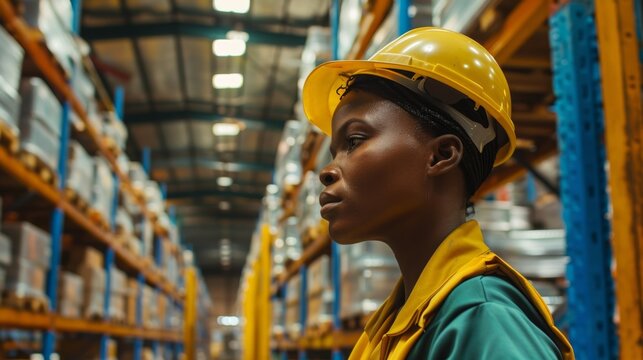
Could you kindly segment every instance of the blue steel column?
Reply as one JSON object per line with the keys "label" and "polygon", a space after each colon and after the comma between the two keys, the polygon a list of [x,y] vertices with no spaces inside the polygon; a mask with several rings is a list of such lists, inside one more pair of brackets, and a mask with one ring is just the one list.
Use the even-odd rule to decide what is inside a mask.
{"label": "blue steel column", "polygon": [[[52,311],[57,311],[58,276],[61,256],[61,246],[64,223],[64,212],[59,206],[54,209],[51,222],[51,248],[50,267],[47,274],[47,281],[46,294],[49,299]],[[62,191],[65,187],[67,168],[68,145],[70,130],[70,106],[68,102],[63,103],[62,122],[62,127],[60,135],[60,145],[57,171],[58,183],[58,189]],[[43,355],[45,359],[49,359],[55,348],[55,334],[53,330],[45,331],[43,342]]]}
{"label": "blue steel column", "polygon": [[[112,247],[108,247],[105,254],[105,288],[103,309],[104,311],[104,318],[108,321],[110,317],[111,287],[111,271],[114,264],[114,252]],[[110,231],[114,234],[116,226],[116,216],[119,204],[120,181],[117,175],[113,172],[113,195],[109,221],[110,225]],[[114,99],[115,110],[119,119],[122,119],[124,103],[124,95],[123,88],[119,86],[116,89]],[[106,334],[102,334],[100,341],[100,360],[106,360],[108,357],[108,346],[109,336]]]}
{"label": "blue steel column", "polygon": [[[143,327],[143,291],[145,284],[144,277],[142,273],[137,274],[137,281],[138,285],[137,289],[136,308],[136,323],[138,327]],[[151,162],[151,154],[150,149],[146,147],[142,152],[142,167],[149,177]],[[134,339],[134,360],[140,360],[142,357],[143,342],[142,338],[138,337]],[[142,239],[141,246],[141,253],[145,254],[146,252],[144,239]],[[147,220],[144,216],[141,221],[141,225],[144,230],[145,224]]]}
{"label": "blue steel column", "polygon": [[[280,323],[285,325],[286,323],[285,321],[286,317],[287,305],[286,301],[287,297],[287,288],[284,283],[280,288],[279,290],[282,300],[281,304],[282,308]],[[281,352],[281,360],[288,360],[288,354],[286,349],[282,349]],[[285,327],[284,330],[285,332]]]}
{"label": "blue steel column", "polygon": [[[61,255],[61,245],[64,222],[64,211],[58,206],[53,211],[51,223],[51,250],[50,267],[47,274],[46,293],[50,301],[50,307],[55,312],[57,308],[58,275]],[[71,108],[69,102],[64,102],[63,105],[60,139],[59,157],[57,166],[58,190],[64,190],[65,186],[67,170],[68,146],[70,134],[70,114]],[[55,333],[52,329],[44,332],[43,341],[43,357],[49,360],[55,349]],[[79,29],[81,0],[71,0],[73,12],[72,27],[72,32],[78,35]],[[76,68],[72,64],[72,76],[75,76]]]}
{"label": "blue steel column", "polygon": [[[303,264],[299,270],[300,282],[299,305],[299,310],[300,330],[300,334],[302,337],[305,335],[307,319],[308,307],[307,284],[308,280],[307,275],[308,272],[307,265]],[[299,360],[307,360],[307,353],[306,349],[301,349],[299,352]]]}
{"label": "blue steel column", "polygon": [[[109,312],[111,299],[111,278],[112,268],[114,265],[114,251],[111,246],[106,250],[105,259],[105,277],[104,310],[104,319],[109,320],[110,316]],[[110,216],[110,229],[112,233],[115,231],[116,223],[116,215],[118,207],[119,195],[119,177],[114,173],[113,176],[113,193],[112,206]],[[109,336],[106,334],[102,334],[100,342],[100,360],[108,360],[108,346]]]}
{"label": "blue steel column", "polygon": [[410,0],[395,0],[398,7],[398,35],[402,35],[411,29],[412,25],[411,24],[411,19],[409,15]]}
{"label": "blue steel column", "polygon": [[607,187],[605,169],[605,151],[603,143],[603,119],[596,35],[593,11],[593,1],[571,1],[559,9],[550,19],[550,39],[554,76],[555,108],[558,118],[558,136],[560,150],[561,198],[563,205],[563,218],[566,224],[567,250],[570,260],[567,271],[570,284],[568,291],[569,301],[569,337],[579,359],[613,359],[617,357],[617,339],[613,322],[614,306],[613,283],[610,270],[611,252],[609,235]]}

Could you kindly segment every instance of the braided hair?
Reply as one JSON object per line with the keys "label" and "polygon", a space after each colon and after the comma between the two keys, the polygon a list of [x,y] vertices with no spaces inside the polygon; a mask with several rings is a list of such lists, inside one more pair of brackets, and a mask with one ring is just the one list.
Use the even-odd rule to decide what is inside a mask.
{"label": "braided hair", "polygon": [[[446,113],[430,105],[422,97],[403,86],[393,81],[376,76],[363,74],[350,77],[345,85],[336,90],[341,98],[347,95],[350,91],[358,89],[368,92],[391,101],[414,117],[422,130],[436,137],[447,134],[455,135],[460,139],[464,147],[463,157],[460,166],[464,174],[466,197],[467,203],[492,170],[499,144],[494,140],[485,145],[482,152],[478,150],[463,128]],[[467,117],[486,126],[489,125],[486,113],[482,108],[475,108],[475,103],[469,99],[463,99],[452,106]]]}

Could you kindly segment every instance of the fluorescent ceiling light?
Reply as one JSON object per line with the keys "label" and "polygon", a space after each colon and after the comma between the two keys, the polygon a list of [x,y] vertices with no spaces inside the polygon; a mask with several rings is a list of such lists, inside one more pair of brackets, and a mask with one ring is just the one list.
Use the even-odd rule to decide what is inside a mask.
{"label": "fluorescent ceiling light", "polygon": [[242,40],[246,43],[249,39],[249,35],[246,31],[241,31],[231,30],[226,33],[226,38],[232,40]]}
{"label": "fluorescent ceiling light", "polygon": [[232,185],[233,181],[233,179],[229,177],[219,177],[217,180],[217,184],[222,187],[227,187]]}
{"label": "fluorescent ceiling light", "polygon": [[219,39],[213,41],[213,53],[217,56],[239,56],[243,55],[246,51],[246,45],[245,41],[238,39]]}
{"label": "fluorescent ceiling light", "polygon": [[240,128],[239,124],[235,123],[217,123],[213,125],[212,130],[213,134],[217,136],[234,136],[238,135],[241,129]]}
{"label": "fluorescent ceiling light", "polygon": [[243,14],[248,12],[250,7],[250,0],[213,0],[213,6],[215,10],[222,12],[231,12],[236,13]]}
{"label": "fluorescent ceiling light", "polygon": [[219,204],[219,209],[225,211],[229,210],[231,207],[230,203],[226,201],[221,201]]}
{"label": "fluorescent ceiling light", "polygon": [[243,86],[243,75],[239,73],[232,73],[228,74],[215,74],[212,79],[213,87],[216,89],[228,89],[239,88]]}

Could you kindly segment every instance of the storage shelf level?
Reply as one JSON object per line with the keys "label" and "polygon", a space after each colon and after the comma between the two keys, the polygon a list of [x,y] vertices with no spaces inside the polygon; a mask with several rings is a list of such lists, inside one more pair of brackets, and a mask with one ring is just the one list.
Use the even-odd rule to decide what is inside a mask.
{"label": "storage shelf level", "polygon": [[0,329],[5,328],[17,328],[33,330],[54,330],[58,332],[88,333],[97,334],[107,334],[114,337],[123,337],[140,338],[148,340],[154,340],[166,342],[182,342],[183,338],[181,333],[177,331],[168,331],[157,329],[148,329],[129,326],[100,321],[93,321],[82,319],[68,318],[48,313],[36,313],[0,307]]}
{"label": "storage shelf level", "polygon": [[153,268],[150,262],[146,262],[139,256],[132,253],[117,242],[114,236],[97,225],[67,200],[64,195],[51,185],[46,182],[37,174],[28,169],[15,157],[8,153],[6,149],[0,148],[0,169],[28,189],[37,193],[53,206],[61,206],[67,218],[86,232],[96,241],[102,244],[113,248],[118,261],[127,270],[141,272],[149,284],[157,287],[178,302],[182,302],[183,296],[157,269]]}

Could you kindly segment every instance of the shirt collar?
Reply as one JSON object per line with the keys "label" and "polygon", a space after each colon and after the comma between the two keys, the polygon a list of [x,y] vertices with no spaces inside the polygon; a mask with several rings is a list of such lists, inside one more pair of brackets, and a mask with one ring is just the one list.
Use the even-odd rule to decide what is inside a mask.
{"label": "shirt collar", "polygon": [[[450,233],[438,247],[425,266],[408,299],[404,302],[388,332],[391,337],[404,332],[418,320],[422,310],[426,308],[436,292],[464,265],[476,257],[490,251],[484,242],[481,230],[478,224],[474,219],[463,224]],[[401,278],[392,293],[382,306],[380,311],[368,323],[365,329],[368,334],[372,332],[399,307],[400,300],[404,298],[404,287]]]}

